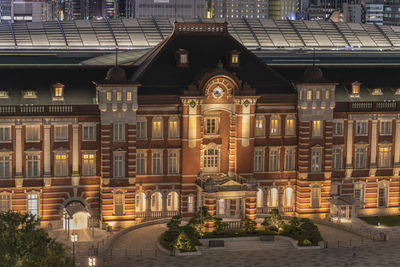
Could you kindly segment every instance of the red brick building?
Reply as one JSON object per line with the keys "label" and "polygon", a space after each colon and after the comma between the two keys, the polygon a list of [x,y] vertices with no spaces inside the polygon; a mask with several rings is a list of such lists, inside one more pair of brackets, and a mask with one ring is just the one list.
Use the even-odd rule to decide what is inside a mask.
{"label": "red brick building", "polygon": [[330,213],[335,216],[348,217],[358,214],[399,213],[400,122],[398,118],[398,100],[400,91],[394,87],[370,87],[353,80],[349,82],[339,78],[335,81],[327,81],[318,67],[283,72],[283,76],[268,66],[229,35],[226,24],[177,23],[172,35],[131,65],[108,69],[93,67],[31,68],[1,69],[4,84],[0,88],[0,211],[11,209],[38,215],[44,225],[82,227],[99,222],[124,227],[147,218],[169,217],[179,213],[186,217],[193,215],[200,206],[206,206],[213,215],[234,219],[253,218],[277,208],[284,214],[323,217]]}

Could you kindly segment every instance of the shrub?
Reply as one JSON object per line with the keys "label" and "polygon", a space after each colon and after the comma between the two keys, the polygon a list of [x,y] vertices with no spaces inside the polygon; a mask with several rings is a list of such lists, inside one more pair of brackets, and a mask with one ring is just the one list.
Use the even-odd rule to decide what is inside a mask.
{"label": "shrub", "polygon": [[318,245],[318,242],[323,240],[318,228],[315,224],[308,219],[308,222],[307,220],[302,223],[300,227],[301,228],[301,232],[298,238],[300,244],[303,244],[305,240],[311,241],[312,245]]}
{"label": "shrub", "polygon": [[311,246],[312,244],[312,242],[307,239],[303,240],[303,243],[301,243],[305,246]]}
{"label": "shrub", "polygon": [[222,221],[222,218],[219,218],[215,217],[214,220],[215,232],[218,234],[222,233],[228,225],[228,223]]}
{"label": "shrub", "polygon": [[255,231],[256,226],[256,222],[254,220],[250,219],[246,219],[244,226],[245,231],[248,233],[254,233]]}
{"label": "shrub", "polygon": [[181,232],[178,237],[174,243],[174,248],[178,249],[182,252],[189,252],[196,251],[195,245],[192,243],[191,239],[187,236],[185,232]]}
{"label": "shrub", "polygon": [[273,209],[270,215],[266,217],[262,223],[262,225],[269,229],[274,231],[278,231],[279,229],[280,228],[284,226],[284,222],[283,222],[279,213],[278,209]]}
{"label": "shrub", "polygon": [[181,223],[182,217],[180,215],[176,215],[172,217],[171,220],[167,223],[167,227],[168,227],[170,231],[173,231],[178,229]]}

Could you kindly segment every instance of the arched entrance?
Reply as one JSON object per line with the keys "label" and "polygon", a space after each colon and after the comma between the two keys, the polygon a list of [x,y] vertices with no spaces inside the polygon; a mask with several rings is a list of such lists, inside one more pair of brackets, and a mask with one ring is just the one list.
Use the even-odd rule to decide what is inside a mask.
{"label": "arched entrance", "polygon": [[91,216],[90,214],[83,204],[79,201],[72,201],[67,204],[64,209],[63,216],[64,220],[63,221],[63,228],[65,229],[74,230],[87,229],[89,224],[89,219]]}

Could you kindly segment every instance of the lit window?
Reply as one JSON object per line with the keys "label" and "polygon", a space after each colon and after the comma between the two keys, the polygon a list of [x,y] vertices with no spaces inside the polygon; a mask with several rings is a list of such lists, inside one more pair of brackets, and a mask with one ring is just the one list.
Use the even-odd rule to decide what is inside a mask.
{"label": "lit window", "polygon": [[113,140],[116,141],[124,141],[125,139],[125,124],[123,123],[114,123],[113,126]]}
{"label": "lit window", "polygon": [[28,154],[26,157],[27,171],[26,176],[29,177],[39,177],[39,164],[40,162],[39,155]]}
{"label": "lit window", "polygon": [[107,101],[111,101],[112,99],[112,93],[110,92],[106,92],[106,97]]}
{"label": "lit window", "polygon": [[179,137],[179,131],[178,122],[178,118],[174,117],[175,118],[170,118],[168,122],[168,137],[171,138],[175,138]]}
{"label": "lit window", "polygon": [[318,89],[316,92],[316,99],[320,99],[321,93],[320,89],[319,91]]}
{"label": "lit window", "polygon": [[162,155],[161,151],[155,151],[157,152],[153,152],[152,157],[152,173],[155,174],[162,174]]}
{"label": "lit window", "polygon": [[395,91],[395,95],[400,95],[400,88],[396,88]]}
{"label": "lit window", "polygon": [[95,141],[96,139],[96,126],[94,125],[84,125],[83,128],[83,141]]}
{"label": "lit window", "polygon": [[136,208],[136,212],[144,212],[146,209],[146,197],[145,193],[141,192],[136,195],[136,199],[135,204]]}
{"label": "lit window", "polygon": [[128,91],[127,94],[127,101],[129,101],[127,102],[132,101],[132,92]]}
{"label": "lit window", "polygon": [[257,137],[264,136],[264,116],[257,116],[255,120],[255,136]]}
{"label": "lit window", "polygon": [[381,88],[375,88],[373,89],[371,94],[374,95],[383,95],[383,92]]}
{"label": "lit window", "polygon": [[354,82],[353,84],[352,82],[352,95],[350,96],[355,97],[359,97],[360,91],[360,85],[362,85],[358,82]]}
{"label": "lit window", "polygon": [[138,117],[137,121],[137,125],[136,130],[138,140],[139,139],[143,139],[147,138],[147,121],[145,117]]}
{"label": "lit window", "polygon": [[390,147],[386,146],[382,147],[379,147],[379,158],[378,167],[381,168],[390,168],[390,165],[391,151]]}
{"label": "lit window", "polygon": [[115,215],[119,216],[124,215],[123,195],[124,194],[120,191],[116,191],[118,192],[114,193],[114,215]]}
{"label": "lit window", "polygon": [[188,198],[188,212],[190,213],[194,212],[194,197],[193,195],[189,195]]}
{"label": "lit window", "polygon": [[270,147],[269,156],[269,171],[278,171],[279,169],[279,149],[271,148]]}
{"label": "lit window", "polygon": [[163,133],[162,129],[163,127],[163,123],[162,118],[157,117],[159,118],[154,118],[152,122],[152,138],[155,139],[161,139],[163,137]]}
{"label": "lit window", "polygon": [[10,194],[0,194],[0,213],[4,212],[8,212],[11,208],[11,199]]}
{"label": "lit window", "polygon": [[367,129],[368,123],[366,122],[356,122],[356,135],[359,136],[363,136],[367,135],[368,131],[368,127]]}
{"label": "lit window", "polygon": [[62,97],[63,95],[63,88],[61,87],[58,87],[54,88],[54,96],[57,97]]}
{"label": "lit window", "polygon": [[121,101],[122,99],[122,94],[119,90],[116,94],[117,101]]}
{"label": "lit window", "polygon": [[279,119],[277,118],[271,118],[270,129],[270,134],[271,136],[275,136],[279,135]]}
{"label": "lit window", "polygon": [[283,204],[285,207],[289,207],[293,206],[294,203],[293,190],[291,187],[289,187],[285,189],[284,194],[283,200]]}
{"label": "lit window", "polygon": [[68,175],[68,169],[67,154],[56,154],[55,157],[55,176],[62,177],[64,177]]}
{"label": "lit window", "polygon": [[114,153],[113,158],[113,177],[124,177],[125,175],[125,155],[122,153]]}
{"label": "lit window", "polygon": [[311,100],[312,98],[312,92],[313,91],[309,90],[307,92],[307,100]]}
{"label": "lit window", "polygon": [[55,141],[64,141],[68,140],[68,126],[64,125],[60,126],[54,126],[54,137]]}
{"label": "lit window", "polygon": [[390,121],[381,121],[380,124],[380,134],[383,135],[391,135],[392,133],[392,122]]}
{"label": "lit window", "polygon": [[286,136],[294,136],[295,134],[295,119],[293,118],[288,118],[286,119],[286,123],[285,132]]}
{"label": "lit window", "polygon": [[5,99],[9,97],[8,92],[6,91],[0,90],[0,99]]}
{"label": "lit window", "polygon": [[37,98],[37,94],[36,92],[32,90],[27,90],[29,91],[25,91],[23,95],[25,99],[26,98],[28,99],[33,98]]}
{"label": "lit window", "polygon": [[11,127],[9,126],[0,126],[0,141],[11,141]]}
{"label": "lit window", "polygon": [[311,152],[311,172],[321,172],[322,168],[322,150],[319,148],[313,148]]}
{"label": "lit window", "polygon": [[180,64],[187,64],[188,62],[188,55],[186,53],[182,53],[181,55],[180,53]]}
{"label": "lit window", "polygon": [[267,206],[270,207],[277,207],[278,205],[278,190],[276,188],[272,188],[268,191]]}
{"label": "lit window", "polygon": [[0,178],[7,178],[11,177],[11,156],[9,155],[0,155]]}
{"label": "lit window", "polygon": [[203,163],[203,167],[205,171],[212,172],[216,172],[218,171],[219,161],[219,153],[218,149],[210,148],[204,150]]}
{"label": "lit window", "polygon": [[313,120],[313,124],[312,127],[313,125],[312,131],[313,137],[320,137],[322,136],[321,125],[321,121],[319,120],[315,120],[314,122]]}
{"label": "lit window", "polygon": [[330,91],[328,90],[326,90],[325,93],[325,99],[329,99],[330,95]]}
{"label": "lit window", "polygon": [[96,167],[95,158],[96,158],[94,153],[84,153],[82,157],[83,159],[83,165],[82,170],[83,176],[94,176],[96,173]]}
{"label": "lit window", "polygon": [[168,154],[168,173],[171,174],[177,174],[178,172],[178,152],[176,151],[170,151]]}
{"label": "lit window", "polygon": [[32,194],[28,194],[28,201],[27,210],[28,214],[29,214],[35,217],[36,218],[38,218],[39,214],[39,199],[38,194],[34,193]]}
{"label": "lit window", "polygon": [[260,172],[264,171],[264,150],[262,149],[256,149],[254,152],[254,172]]}
{"label": "lit window", "polygon": [[146,152],[144,151],[139,151],[137,154],[137,173],[138,175],[142,175],[146,173]]}

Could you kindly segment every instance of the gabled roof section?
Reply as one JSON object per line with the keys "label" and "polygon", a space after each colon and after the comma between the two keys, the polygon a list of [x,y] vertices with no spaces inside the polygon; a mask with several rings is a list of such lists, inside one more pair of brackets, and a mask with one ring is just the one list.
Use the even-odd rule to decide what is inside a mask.
{"label": "gabled roof section", "polygon": [[[271,93],[276,94],[297,93],[291,84],[263,62],[255,55],[230,35],[226,23],[175,23],[174,31],[168,38],[136,62],[139,66],[131,81],[142,85],[139,89],[139,94],[180,94],[181,90],[186,90],[191,83],[196,83],[201,75],[198,75],[211,71],[216,68],[219,61],[222,62],[225,70],[237,76],[244,84],[248,84],[251,88],[256,89],[257,94],[266,94]],[[189,52],[189,66],[186,68],[179,68],[176,63],[176,53],[179,49],[183,49]],[[234,67],[228,64],[229,53],[235,50],[240,52],[240,67]]]}

